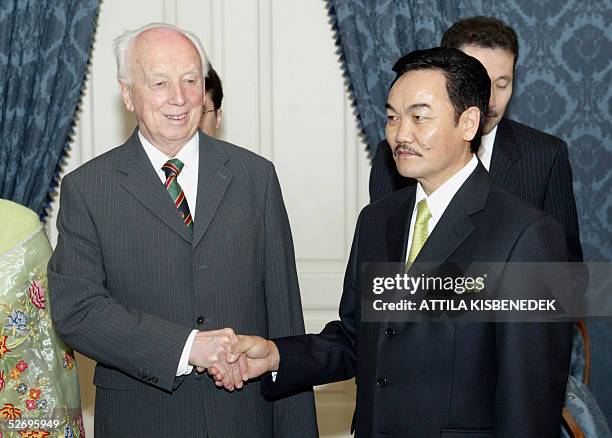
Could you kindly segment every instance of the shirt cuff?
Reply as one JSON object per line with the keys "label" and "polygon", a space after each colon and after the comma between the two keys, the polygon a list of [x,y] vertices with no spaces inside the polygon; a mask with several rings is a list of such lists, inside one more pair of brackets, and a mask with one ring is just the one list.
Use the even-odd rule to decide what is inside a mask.
{"label": "shirt cuff", "polygon": [[194,367],[188,364],[189,357],[194,340],[198,330],[192,330],[188,338],[187,339],[181,355],[177,369],[176,376],[186,375],[191,373]]}

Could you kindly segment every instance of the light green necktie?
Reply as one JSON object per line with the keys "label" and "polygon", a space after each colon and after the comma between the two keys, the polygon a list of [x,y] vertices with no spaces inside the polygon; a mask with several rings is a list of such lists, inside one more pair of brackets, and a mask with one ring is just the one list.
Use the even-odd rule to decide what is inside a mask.
{"label": "light green necktie", "polygon": [[429,227],[428,223],[431,218],[432,217],[427,204],[426,199],[422,199],[418,204],[417,211],[413,235],[408,257],[407,269],[412,264],[424,245],[429,235]]}

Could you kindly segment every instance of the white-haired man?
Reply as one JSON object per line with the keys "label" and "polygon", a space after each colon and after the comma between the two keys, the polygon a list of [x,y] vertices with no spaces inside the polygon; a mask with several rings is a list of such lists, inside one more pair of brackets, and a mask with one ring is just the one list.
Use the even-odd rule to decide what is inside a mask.
{"label": "white-haired man", "polygon": [[260,396],[259,384],[248,385],[235,394],[216,387],[208,377],[197,372],[212,366],[226,370],[226,387],[234,389],[232,369],[223,360],[235,335],[228,327],[269,337],[303,333],[303,323],[290,229],[274,167],[269,161],[238,147],[197,132],[204,100],[204,79],[208,66],[205,53],[196,36],[169,25],[153,24],[124,34],[115,42],[119,84],[125,107],[135,114],[139,125],[127,142],[80,167],[63,179],[58,224],[58,244],[49,265],[49,282],[54,294],[53,319],[61,336],[71,346],[98,361],[94,380],[96,391],[95,432],[99,437],[228,437],[317,436],[317,431],[312,392],[304,392],[280,403],[268,404]]}

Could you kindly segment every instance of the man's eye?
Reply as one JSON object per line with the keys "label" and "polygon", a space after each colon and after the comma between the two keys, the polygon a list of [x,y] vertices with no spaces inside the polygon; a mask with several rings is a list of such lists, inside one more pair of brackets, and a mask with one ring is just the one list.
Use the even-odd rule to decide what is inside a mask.
{"label": "man's eye", "polygon": [[394,122],[398,120],[398,117],[395,115],[388,114],[387,117],[387,121],[390,123]]}
{"label": "man's eye", "polygon": [[413,114],[413,118],[415,122],[422,122],[426,120],[427,118],[426,116],[420,115],[415,114],[414,116]]}
{"label": "man's eye", "polygon": [[155,82],[153,85],[153,87],[157,88],[161,88],[165,86],[166,82],[162,81],[158,81],[160,82]]}

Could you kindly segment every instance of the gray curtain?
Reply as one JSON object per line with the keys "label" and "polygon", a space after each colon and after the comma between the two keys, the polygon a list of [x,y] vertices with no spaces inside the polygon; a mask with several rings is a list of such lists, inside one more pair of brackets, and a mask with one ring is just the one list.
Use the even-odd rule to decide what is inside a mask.
{"label": "gray curtain", "polygon": [[[500,18],[514,28],[519,36],[520,54],[517,66],[514,96],[508,110],[509,117],[567,140],[574,175],[574,187],[579,215],[584,256],[586,261],[612,261],[612,145],[610,141],[612,101],[611,72],[612,42],[612,1],[606,0],[326,0],[335,33],[341,61],[362,134],[372,155],[384,134],[386,96],[393,76],[390,68],[396,59],[412,50],[437,46],[445,29],[459,18],[475,15],[486,15]],[[612,367],[612,328],[608,322],[589,322],[592,345],[592,364],[591,387],[608,420],[612,425],[612,379],[609,371]]]}
{"label": "gray curtain", "polygon": [[89,51],[95,28],[98,9],[98,0],[0,0],[0,198],[12,200],[30,208],[42,216],[49,200],[48,195],[54,188],[61,159],[67,147],[73,125],[73,121],[86,71]]}

